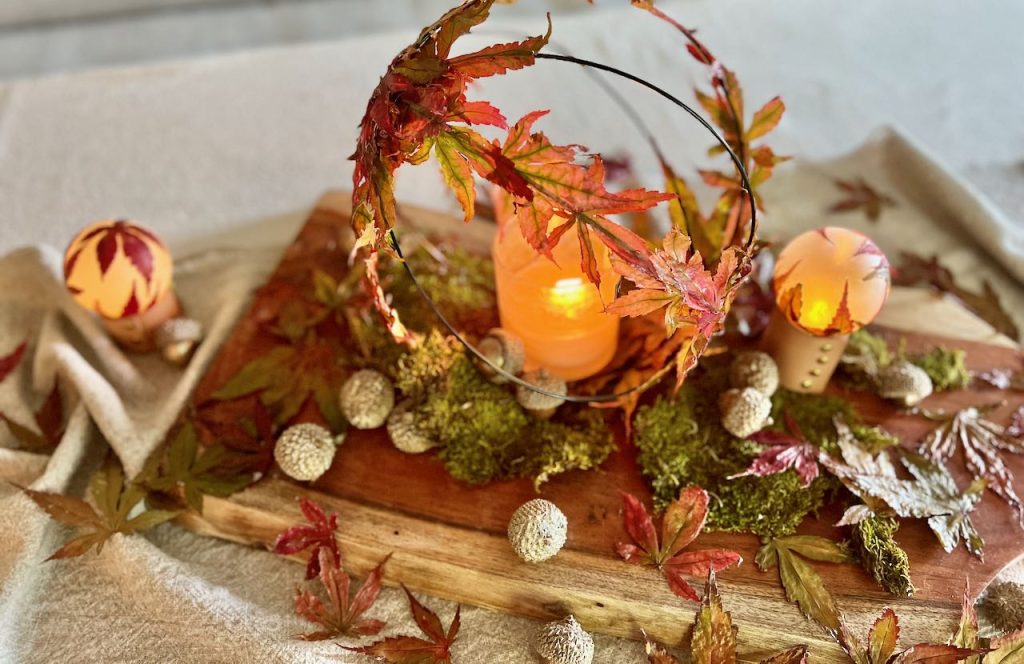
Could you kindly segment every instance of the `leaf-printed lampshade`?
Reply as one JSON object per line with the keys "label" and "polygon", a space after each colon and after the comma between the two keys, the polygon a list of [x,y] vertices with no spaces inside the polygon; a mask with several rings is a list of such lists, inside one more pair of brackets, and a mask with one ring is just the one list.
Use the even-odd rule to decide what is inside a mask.
{"label": "leaf-printed lampshade", "polygon": [[151,232],[127,220],[104,220],[91,225],[81,231],[70,243],[65,253],[64,272],[66,286],[80,305],[110,320],[116,320],[144,313],[172,288],[172,258],[163,243]]}
{"label": "leaf-printed lampshade", "polygon": [[887,298],[890,287],[889,261],[877,245],[864,235],[842,227],[825,227],[801,234],[785,247],[778,258],[773,279],[776,302],[789,321],[800,329],[817,336],[848,334],[871,322],[878,314]]}

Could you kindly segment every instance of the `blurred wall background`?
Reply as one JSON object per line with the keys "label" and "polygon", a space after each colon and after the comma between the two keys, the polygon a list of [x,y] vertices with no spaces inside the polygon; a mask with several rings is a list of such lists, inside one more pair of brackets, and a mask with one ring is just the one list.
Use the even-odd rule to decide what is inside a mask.
{"label": "blurred wall background", "polygon": [[[186,58],[190,56],[329,39],[393,28],[417,29],[456,4],[458,0],[0,0],[0,79],[12,79],[86,68]],[[539,14],[549,10],[563,12],[588,7],[587,0],[521,0],[513,6],[500,9],[507,16]]]}

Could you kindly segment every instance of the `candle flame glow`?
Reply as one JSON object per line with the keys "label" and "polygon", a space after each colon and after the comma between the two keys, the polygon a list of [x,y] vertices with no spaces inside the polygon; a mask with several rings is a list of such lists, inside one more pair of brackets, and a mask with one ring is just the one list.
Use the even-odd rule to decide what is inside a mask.
{"label": "candle flame glow", "polygon": [[589,295],[587,291],[587,286],[581,277],[559,278],[548,293],[548,298],[553,307],[569,317],[575,317],[585,308],[589,300]]}
{"label": "candle flame glow", "polygon": [[816,329],[823,329],[829,325],[833,317],[829,303],[823,300],[815,300],[805,307],[800,317],[800,322],[808,327]]}

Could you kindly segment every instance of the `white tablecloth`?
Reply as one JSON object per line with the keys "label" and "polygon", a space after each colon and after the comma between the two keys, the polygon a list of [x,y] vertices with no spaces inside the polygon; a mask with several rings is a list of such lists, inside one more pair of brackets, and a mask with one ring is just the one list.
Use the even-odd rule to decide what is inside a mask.
{"label": "white tablecloth", "polygon": [[[0,477],[48,490],[79,491],[102,449],[93,420],[130,470],[136,468],[173,417],[233,320],[322,190],[347,184],[356,125],[370,91],[392,55],[415,35],[398,34],[138,69],[101,71],[0,86],[0,255],[0,355],[26,336],[34,340],[29,359],[0,389],[0,408],[23,422],[58,370],[68,388],[73,412],[68,434],[52,459],[11,451],[6,431],[0,432]],[[939,252],[971,280],[989,276],[1019,312],[1024,274],[1020,156],[1024,151],[1024,99],[1015,83],[1024,45],[1015,35],[1024,13],[1020,3],[961,4],[870,0],[854,4],[805,0],[780,3],[713,0],[666,3],[664,7],[692,25],[745,82],[749,107],[780,92],[790,108],[772,145],[804,160],[769,188],[765,232],[779,236],[821,224],[835,195],[831,175],[861,175],[900,201],[874,226],[853,215],[826,219],[866,229],[890,252],[903,246]],[[344,656],[331,644],[306,644],[289,638],[304,627],[291,613],[291,591],[301,569],[266,553],[197,537],[169,524],[143,537],[115,537],[100,556],[42,564],[66,534],[11,488],[0,490],[0,662],[90,661],[304,662]],[[178,285],[186,306],[212,330],[209,341],[185,373],[121,355],[69,301],[59,282],[60,250],[79,226],[110,215],[136,217],[170,241],[178,260]],[[485,83],[480,90],[512,116],[540,106],[555,109],[542,126],[556,141],[586,143],[595,150],[632,153],[642,175],[656,173],[634,132],[587,77],[567,65],[546,62],[529,71]],[[555,39],[565,48],[642,74],[685,97],[702,74],[684,55],[673,32],[636,10],[618,9],[555,22]],[[461,662],[531,662],[528,641],[534,622],[468,608],[457,656]],[[639,92],[633,97],[684,173],[700,158],[709,141],[676,111]],[[425,167],[400,173],[400,196],[419,203],[452,208],[435,171]],[[401,594],[386,590],[375,612],[395,633],[411,629]],[[596,662],[640,661],[640,649],[632,643],[600,636]],[[864,142],[875,128],[897,126],[902,134],[880,133],[860,152],[832,163],[818,163]],[[493,26],[466,47],[511,34]],[[433,600],[447,622],[454,607]]]}

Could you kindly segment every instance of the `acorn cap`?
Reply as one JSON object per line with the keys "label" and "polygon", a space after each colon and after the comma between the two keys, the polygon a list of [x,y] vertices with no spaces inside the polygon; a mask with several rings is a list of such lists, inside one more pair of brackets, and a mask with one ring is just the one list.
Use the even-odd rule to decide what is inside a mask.
{"label": "acorn cap", "polygon": [[738,354],[733,361],[730,370],[730,382],[732,387],[741,389],[748,387],[756,389],[767,396],[772,396],[779,386],[779,370],[775,361],[769,354],[759,351],[746,351]]}
{"label": "acorn cap", "polygon": [[325,427],[312,423],[302,423],[290,427],[281,433],[274,448],[274,458],[282,472],[293,479],[301,481],[314,481],[324,474],[332,463],[337,445],[341,443],[341,438],[336,438]]}
{"label": "acorn cap", "polygon": [[424,434],[419,427],[412,401],[406,400],[397,405],[387,419],[387,430],[390,438],[395,447],[401,451],[410,454],[419,454],[437,446],[437,442],[432,438]]}
{"label": "acorn cap", "polygon": [[721,415],[721,424],[729,433],[738,438],[746,438],[760,430],[772,422],[770,415],[772,406],[770,398],[756,389],[748,387],[740,389],[731,389],[723,393],[719,399],[719,407]]}
{"label": "acorn cap", "polygon": [[992,583],[979,603],[983,616],[998,629],[1003,632],[1012,632],[1024,628],[1024,585],[1009,581]]}
{"label": "acorn cap", "polygon": [[[520,385],[517,388],[517,399],[520,405],[526,410],[537,417],[544,418],[550,417],[559,406],[565,402],[564,398],[551,396]],[[567,394],[567,385],[565,380],[549,373],[543,369],[522,375],[522,379],[526,382],[548,392],[563,395]]]}
{"label": "acorn cap", "polygon": [[579,624],[571,614],[564,619],[544,625],[535,637],[535,648],[548,664],[591,664],[594,653],[594,643],[592,638]]}
{"label": "acorn cap", "polygon": [[[522,372],[525,362],[525,348],[522,341],[516,336],[501,328],[495,328],[490,330],[477,346],[477,350],[491,362],[510,374],[517,375]],[[478,362],[481,372],[496,384],[502,384],[508,381],[505,377],[497,373],[485,363]]]}
{"label": "acorn cap", "polygon": [[876,377],[877,393],[883,398],[895,401],[905,406],[914,406],[932,394],[934,388],[931,378],[923,369],[905,360],[898,360],[880,371]]}
{"label": "acorn cap", "polygon": [[523,561],[533,563],[542,562],[551,558],[561,550],[566,540],[568,523],[566,517],[557,506],[549,501],[541,499],[533,499],[520,506],[513,514],[509,523],[507,534],[513,549]]}
{"label": "acorn cap", "polygon": [[352,426],[358,429],[374,429],[383,425],[394,406],[394,388],[390,380],[380,372],[368,368],[357,372],[348,378],[340,390],[339,401],[343,415]]}

